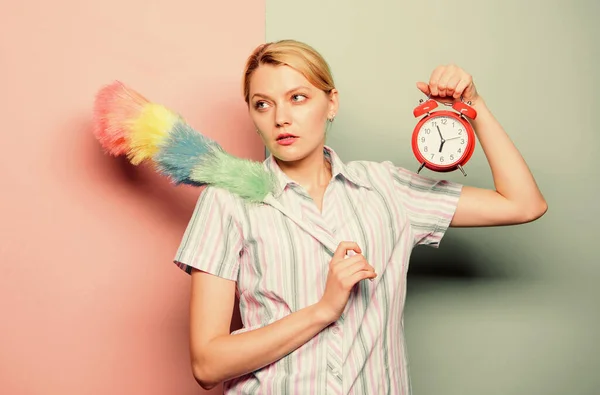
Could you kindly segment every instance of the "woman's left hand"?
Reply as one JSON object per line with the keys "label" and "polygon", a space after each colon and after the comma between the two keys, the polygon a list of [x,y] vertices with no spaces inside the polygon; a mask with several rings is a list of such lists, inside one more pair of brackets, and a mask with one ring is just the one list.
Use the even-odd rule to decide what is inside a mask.
{"label": "woman's left hand", "polygon": [[428,83],[422,82],[417,82],[417,88],[432,99],[447,103],[452,103],[456,101],[460,101],[462,95],[462,101],[467,102],[475,103],[479,97],[475,85],[474,85],[472,76],[456,65],[450,64],[448,65],[441,65],[435,68],[431,74],[430,79]]}

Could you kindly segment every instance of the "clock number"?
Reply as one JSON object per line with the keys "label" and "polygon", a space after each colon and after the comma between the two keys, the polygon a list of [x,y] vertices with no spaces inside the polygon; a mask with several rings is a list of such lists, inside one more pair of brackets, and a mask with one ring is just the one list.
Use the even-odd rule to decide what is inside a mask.
{"label": "clock number", "polygon": [[444,156],[440,157],[440,162],[444,162],[444,157],[442,157]]}
{"label": "clock number", "polygon": [[431,159],[433,159],[435,154],[431,154]]}
{"label": "clock number", "polygon": [[425,142],[425,138],[423,137],[421,137],[421,142]]}
{"label": "clock number", "polygon": [[462,131],[464,130],[460,129],[458,131],[459,136],[460,135],[462,135]]}
{"label": "clock number", "polygon": [[442,124],[446,125],[447,123],[447,118],[446,120],[445,118],[441,120]]}
{"label": "clock number", "polygon": [[435,122],[432,122],[432,126],[435,127],[437,127],[437,122],[433,121]]}
{"label": "clock number", "polygon": [[465,140],[463,139],[461,139],[461,144],[464,144],[465,142]]}
{"label": "clock number", "polygon": [[462,153],[462,148],[459,148],[458,151],[458,153]]}
{"label": "clock number", "polygon": [[424,148],[424,152],[428,152],[428,146],[425,146]]}
{"label": "clock number", "polygon": [[431,132],[431,130],[429,129],[425,129],[424,132],[426,134],[430,134]]}
{"label": "clock number", "polygon": [[450,156],[450,160],[454,160],[454,156],[452,153]]}

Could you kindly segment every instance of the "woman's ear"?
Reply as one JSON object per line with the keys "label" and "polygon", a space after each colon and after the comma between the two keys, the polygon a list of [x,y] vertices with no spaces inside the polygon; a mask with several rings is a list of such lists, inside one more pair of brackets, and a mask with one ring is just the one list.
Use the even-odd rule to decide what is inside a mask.
{"label": "woman's ear", "polygon": [[329,94],[329,105],[328,118],[330,119],[334,117],[338,112],[339,108],[339,95],[337,89],[333,88]]}

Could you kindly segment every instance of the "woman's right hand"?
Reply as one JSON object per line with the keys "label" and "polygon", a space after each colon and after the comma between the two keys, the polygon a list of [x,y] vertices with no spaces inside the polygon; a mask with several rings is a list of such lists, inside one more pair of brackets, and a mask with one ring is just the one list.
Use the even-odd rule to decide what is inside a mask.
{"label": "woman's right hand", "polygon": [[[359,246],[354,242],[341,242],[338,246],[329,264],[329,270],[324,294],[318,303],[327,320],[334,323],[342,314],[349,299],[352,288],[360,281],[366,279],[374,279],[377,275],[373,268],[365,259]],[[355,255],[347,257],[347,251],[355,251]]]}

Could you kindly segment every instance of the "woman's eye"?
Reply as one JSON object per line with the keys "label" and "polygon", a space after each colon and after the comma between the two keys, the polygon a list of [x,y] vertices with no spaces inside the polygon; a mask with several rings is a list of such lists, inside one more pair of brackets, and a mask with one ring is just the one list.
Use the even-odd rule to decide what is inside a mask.
{"label": "woman's eye", "polygon": [[301,94],[296,94],[292,96],[294,101],[301,101],[306,100],[306,96]]}
{"label": "woman's eye", "polygon": [[255,108],[260,109],[262,109],[266,107],[267,104],[268,103],[260,101],[262,102],[256,102],[255,104]]}

